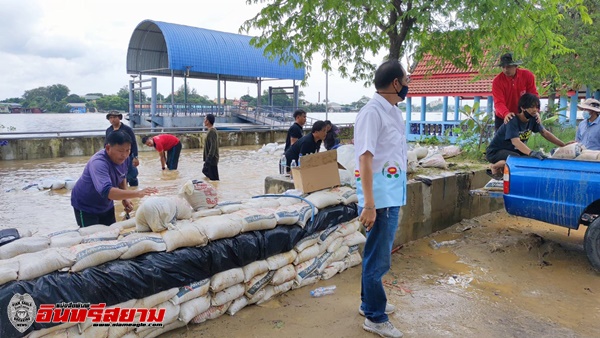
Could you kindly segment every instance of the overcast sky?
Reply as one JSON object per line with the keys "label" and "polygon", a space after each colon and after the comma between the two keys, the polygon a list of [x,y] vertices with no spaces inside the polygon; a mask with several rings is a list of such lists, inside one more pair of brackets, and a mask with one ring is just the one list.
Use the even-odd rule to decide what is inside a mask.
{"label": "overcast sky", "polygon": [[[245,0],[171,0],[165,1],[147,0],[0,0],[0,75],[0,100],[22,96],[25,90],[59,83],[68,86],[72,93],[80,95],[98,92],[113,95],[131,79],[126,73],[126,56],[129,40],[136,26],[142,21],[148,19],[236,33],[244,21],[254,16],[263,5],[247,5]],[[346,103],[356,101],[363,95],[370,97],[375,90],[340,77],[335,71],[329,74],[329,98],[331,102]],[[315,60],[307,86],[301,88],[305,95],[305,99],[311,102],[318,102],[319,91],[321,103],[325,98],[325,76],[320,67],[320,60]],[[248,93],[255,97],[257,89],[253,84],[227,82],[227,98],[232,99]],[[217,81],[191,80],[187,84],[203,95],[208,95],[211,99],[217,96]],[[158,77],[158,91],[166,96],[170,93],[170,77]],[[263,89],[269,86],[290,86],[291,80],[263,83]],[[183,79],[175,79],[175,89],[183,84]]]}

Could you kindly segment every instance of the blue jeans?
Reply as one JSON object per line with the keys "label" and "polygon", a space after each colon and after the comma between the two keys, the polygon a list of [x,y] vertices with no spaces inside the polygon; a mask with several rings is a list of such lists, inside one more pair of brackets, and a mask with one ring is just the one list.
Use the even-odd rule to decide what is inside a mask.
{"label": "blue jeans", "polygon": [[130,186],[138,186],[138,180],[137,178],[138,174],[138,170],[133,164],[133,157],[131,157],[131,161],[129,162],[127,175],[126,178]]}
{"label": "blue jeans", "polygon": [[[369,232],[366,233],[366,241],[363,254],[361,288],[361,308],[364,312],[366,318],[375,323],[382,323],[389,320],[388,315],[384,313],[387,302],[387,298],[382,281],[383,276],[388,272],[391,266],[391,252],[396,232],[398,227],[399,211],[399,207],[376,209],[376,219],[374,225]],[[363,209],[359,207],[358,211],[359,216]]]}

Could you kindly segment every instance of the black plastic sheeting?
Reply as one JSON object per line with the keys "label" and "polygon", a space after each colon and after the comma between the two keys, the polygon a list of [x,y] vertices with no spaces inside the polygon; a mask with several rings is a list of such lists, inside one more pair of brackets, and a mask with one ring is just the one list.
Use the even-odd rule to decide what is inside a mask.
{"label": "black plastic sheeting", "polygon": [[17,293],[31,295],[39,309],[40,304],[54,304],[64,302],[78,302],[94,304],[105,303],[110,306],[133,299],[140,299],[174,287],[179,287],[208,278],[217,273],[231,269],[241,267],[258,260],[262,260],[274,255],[292,250],[296,243],[305,237],[340,223],[349,221],[357,216],[356,204],[332,206],[319,211],[312,222],[307,223],[304,229],[296,225],[280,225],[273,229],[243,233],[235,237],[214,241],[203,247],[183,248],[170,252],[161,252],[149,253],[130,260],[119,260],[106,263],[99,266],[86,269],[79,273],[56,272],[28,281],[14,281],[0,286],[0,337],[21,337],[32,331],[53,326],[58,324],[41,324],[35,323],[23,334],[19,333],[9,321],[7,311],[10,299]]}

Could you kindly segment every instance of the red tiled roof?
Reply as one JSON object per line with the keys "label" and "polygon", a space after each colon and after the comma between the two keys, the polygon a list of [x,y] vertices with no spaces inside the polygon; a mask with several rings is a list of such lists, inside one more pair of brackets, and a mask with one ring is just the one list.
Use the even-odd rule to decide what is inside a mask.
{"label": "red tiled roof", "polygon": [[494,75],[488,75],[483,77],[476,81],[472,81],[479,73],[474,69],[469,61],[467,61],[467,69],[460,69],[448,62],[447,61],[440,70],[435,67],[441,64],[440,60],[430,55],[425,55],[411,74],[410,89],[407,97],[440,96],[459,96],[463,97],[486,96],[491,96],[491,88]]}

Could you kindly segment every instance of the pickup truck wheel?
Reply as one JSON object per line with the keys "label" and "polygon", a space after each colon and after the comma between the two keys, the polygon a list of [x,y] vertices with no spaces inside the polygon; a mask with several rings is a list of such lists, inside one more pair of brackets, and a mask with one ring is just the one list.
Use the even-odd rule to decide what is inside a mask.
{"label": "pickup truck wheel", "polygon": [[589,225],[584,237],[584,248],[586,252],[588,258],[591,264],[596,271],[600,272],[600,217],[598,217]]}

